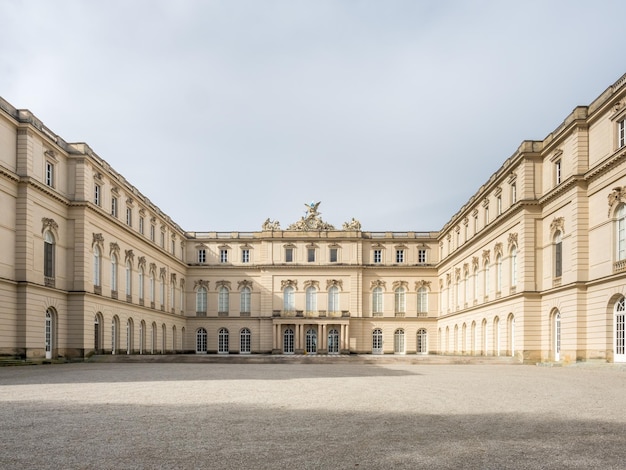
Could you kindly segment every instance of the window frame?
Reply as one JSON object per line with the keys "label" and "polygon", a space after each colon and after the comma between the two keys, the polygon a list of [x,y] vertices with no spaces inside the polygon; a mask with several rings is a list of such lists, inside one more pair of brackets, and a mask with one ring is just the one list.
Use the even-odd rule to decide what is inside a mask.
{"label": "window frame", "polygon": [[49,160],[46,160],[45,165],[45,184],[51,188],[55,188],[55,164]]}
{"label": "window frame", "polygon": [[375,264],[379,264],[383,262],[383,258],[382,256],[383,250],[380,248],[375,248],[373,251],[373,263]]}

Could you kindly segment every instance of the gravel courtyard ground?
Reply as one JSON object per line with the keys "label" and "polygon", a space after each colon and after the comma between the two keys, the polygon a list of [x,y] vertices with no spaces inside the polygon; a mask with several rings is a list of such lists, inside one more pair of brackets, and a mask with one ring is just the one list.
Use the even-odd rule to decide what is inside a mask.
{"label": "gravel courtyard ground", "polygon": [[626,469],[626,368],[612,365],[553,367],[492,365],[336,364],[120,364],[90,363],[0,368],[0,469],[131,469],[154,468],[189,469],[273,469],[296,468],[312,469],[471,468],[544,468]]}

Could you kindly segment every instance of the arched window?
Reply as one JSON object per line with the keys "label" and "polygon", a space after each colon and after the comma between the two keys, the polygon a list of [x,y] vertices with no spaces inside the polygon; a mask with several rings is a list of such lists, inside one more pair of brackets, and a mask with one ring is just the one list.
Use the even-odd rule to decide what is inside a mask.
{"label": "arched window", "polygon": [[426,287],[423,286],[418,289],[417,294],[417,307],[418,313],[428,313],[428,291]]}
{"label": "arched window", "polygon": [[317,312],[317,290],[314,286],[309,286],[306,290],[306,312]]}
{"label": "arched window", "polygon": [[489,294],[490,290],[490,270],[489,263],[485,261],[484,268],[484,295],[486,298]]}
{"label": "arched window", "polygon": [[156,353],[157,343],[157,326],[155,322],[153,322],[151,328],[152,333],[151,336],[151,354],[155,354]]}
{"label": "arched window", "polygon": [[380,286],[374,288],[372,292],[372,310],[373,314],[383,314],[383,291]]}
{"label": "arched window", "polygon": [[560,361],[561,345],[561,315],[559,311],[555,311],[553,315],[553,357],[554,361]]}
{"label": "arched window", "polygon": [[310,328],[306,330],[305,341],[305,348],[306,353],[312,354],[317,352],[317,332],[314,328]]}
{"label": "arched window", "polygon": [[45,359],[52,359],[53,351],[56,347],[56,338],[55,331],[56,327],[55,322],[55,314],[54,309],[50,308],[46,310],[45,317]]}
{"label": "arched window", "polygon": [[406,309],[406,298],[405,291],[404,287],[399,287],[394,291],[395,307],[395,313],[405,313]]}
{"label": "arched window", "polygon": [[283,352],[287,354],[295,353],[294,352],[294,333],[293,329],[289,328],[288,328],[284,331],[283,336]]}
{"label": "arched window", "polygon": [[155,283],[154,274],[151,270],[150,272],[149,279],[149,290],[150,300],[152,308],[154,307],[155,297]]}
{"label": "arched window", "polygon": [[240,294],[240,313],[251,313],[251,289],[246,286],[241,289]]}
{"label": "arched window", "polygon": [[177,329],[175,325],[173,325],[172,328],[172,350],[175,354],[176,353],[178,349],[177,334]]}
{"label": "arched window", "polygon": [[102,349],[102,321],[101,314],[97,313],[94,318],[94,350],[96,354],[100,353]]}
{"label": "arched window", "polygon": [[207,351],[207,333],[206,329],[202,328],[199,328],[196,333],[196,353],[206,353]]}
{"label": "arched window", "polygon": [[196,292],[196,314],[206,314],[207,310],[207,289],[203,286],[199,286]]}
{"label": "arched window", "polygon": [[165,305],[165,280],[164,276],[160,276],[159,279],[159,286],[160,302],[161,309],[163,309]]}
{"label": "arched window", "polygon": [[476,331],[476,322],[472,320],[470,335],[471,333],[471,350],[472,354],[476,354],[477,352],[477,342]]}
{"label": "arched window", "polygon": [[251,351],[251,331],[247,328],[243,328],[240,332],[240,354],[249,354]]}
{"label": "arched window", "polygon": [[94,258],[94,270],[93,274],[94,286],[101,286],[101,255],[99,247],[96,245],[93,252]]}
{"label": "arched window", "polygon": [[455,353],[459,351],[459,342],[458,325],[455,325],[454,328],[454,339],[453,337],[454,345],[453,343]]}
{"label": "arched window", "polygon": [[511,287],[516,287],[517,283],[517,250],[516,246],[513,246],[511,250]]}
{"label": "arched window", "polygon": [[138,290],[140,303],[143,304],[144,296],[144,268],[140,266],[138,274]]}
{"label": "arched window", "polygon": [[46,285],[53,285],[53,281],[55,277],[55,242],[54,237],[50,231],[46,230],[44,234],[44,274]]}
{"label": "arched window", "polygon": [[146,326],[145,321],[141,320],[139,327],[139,354],[143,354],[145,353],[146,345]]}
{"label": "arched window", "polygon": [[127,354],[131,354],[133,345],[132,346],[133,338],[133,326],[132,319],[129,318],[127,321],[126,330],[126,352]]}
{"label": "arched window", "polygon": [[218,332],[218,353],[223,354],[227,354],[229,351],[229,331],[225,328],[220,328]]}
{"label": "arched window", "polygon": [[161,354],[165,354],[166,350],[166,335],[167,329],[165,324],[162,324],[161,331],[162,329],[161,348]]}
{"label": "arched window", "polygon": [[331,286],[328,291],[328,312],[340,312],[339,299],[339,290],[337,286]]}
{"label": "arched window", "polygon": [[500,324],[499,317],[495,317],[494,322],[494,327],[493,325],[494,331],[493,330],[494,338],[494,355],[496,356],[500,356],[500,348],[501,350],[500,341]]}
{"label": "arched window", "polygon": [[427,330],[422,328],[417,331],[417,345],[416,352],[419,354],[426,354],[428,353]]}
{"label": "arched window", "polygon": [[509,352],[510,356],[515,356],[515,318],[512,313],[508,316],[507,323],[507,338],[509,346]]}
{"label": "arched window", "polygon": [[462,323],[461,334],[461,351],[464,355],[467,351],[467,342],[466,344],[467,338],[467,328],[466,323]]}
{"label": "arched window", "polygon": [[170,283],[170,293],[169,297],[170,310],[174,312],[175,306],[175,301],[176,285],[174,280],[173,279]]}
{"label": "arched window", "polygon": [[394,353],[397,354],[404,354],[405,350],[404,331],[403,329],[397,329],[394,333]]}
{"label": "arched window", "polygon": [[502,257],[499,253],[496,258],[496,292],[500,294],[502,287]]}
{"label": "arched window", "polygon": [[117,257],[115,253],[114,252],[111,256],[111,289],[114,293],[115,292],[119,289],[116,288],[118,287],[117,282]]}
{"label": "arched window", "polygon": [[117,316],[114,316],[112,320],[111,327],[111,354],[117,354],[119,342],[119,320]]}
{"label": "arched window", "polygon": [[294,287],[290,286],[286,286],[284,289],[283,310],[287,312],[291,312],[295,311],[295,297],[294,293],[295,291]]}
{"label": "arched window", "polygon": [[372,354],[383,354],[383,334],[381,328],[377,328],[372,331]]}
{"label": "arched window", "polygon": [[626,207],[624,204],[620,204],[616,212],[616,261],[618,261],[626,259]]}
{"label": "arched window", "polygon": [[126,262],[125,273],[125,293],[127,297],[127,299],[130,298],[132,292],[131,287],[132,289],[132,266],[130,260]]}
{"label": "arched window", "polygon": [[478,270],[478,266],[476,265],[474,266],[473,277],[473,284],[474,282],[473,289],[473,298],[474,302],[477,302],[479,297],[479,283]]}
{"label": "arched window", "polygon": [[328,335],[328,353],[331,354],[338,354],[339,352],[339,334],[338,330],[333,328],[333,329],[329,330]]}
{"label": "arched window", "polygon": [[626,301],[624,297],[621,297],[616,303],[614,309],[614,362],[626,362]]}
{"label": "arched window", "polygon": [[218,291],[218,314],[228,314],[229,310],[229,291],[227,287],[221,286]]}
{"label": "arched window", "polygon": [[562,236],[560,231],[557,231],[554,236],[554,277],[562,277]]}

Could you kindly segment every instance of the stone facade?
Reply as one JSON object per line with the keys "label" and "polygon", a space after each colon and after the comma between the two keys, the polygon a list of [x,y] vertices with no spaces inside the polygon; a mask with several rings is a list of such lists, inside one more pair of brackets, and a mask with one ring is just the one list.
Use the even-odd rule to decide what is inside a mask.
{"label": "stone facade", "polygon": [[284,226],[268,218],[255,233],[186,232],[85,144],[65,142],[28,111],[18,110],[0,98],[0,294],[0,354],[33,357],[84,357],[93,353],[138,354],[198,352],[221,353],[334,353],[510,355],[525,361],[626,361],[624,346],[624,296],[626,292],[626,75],[587,106],[578,107],[542,141],[525,141],[438,232],[366,232],[355,218],[336,226],[322,219],[319,202],[306,203],[306,216]]}

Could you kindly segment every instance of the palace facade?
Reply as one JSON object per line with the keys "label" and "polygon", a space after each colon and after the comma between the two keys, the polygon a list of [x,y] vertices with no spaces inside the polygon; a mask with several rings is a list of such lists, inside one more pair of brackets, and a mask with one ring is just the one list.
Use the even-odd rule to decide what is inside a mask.
{"label": "palace facade", "polygon": [[17,109],[0,98],[0,356],[82,358],[94,353],[125,354],[202,353],[245,354],[252,353],[509,355],[524,361],[626,361],[625,321],[626,267],[626,74],[588,105],[575,108],[543,141],[525,141],[438,232],[367,232],[353,218],[338,228],[323,220],[318,203],[306,204],[306,216],[285,227],[268,219],[257,232],[186,232],[84,143],[67,143],[27,110]]}

